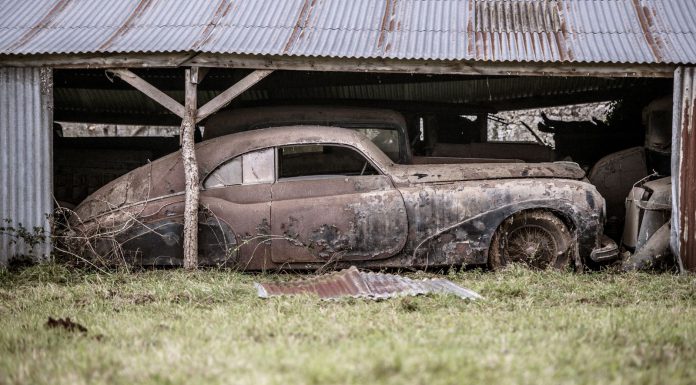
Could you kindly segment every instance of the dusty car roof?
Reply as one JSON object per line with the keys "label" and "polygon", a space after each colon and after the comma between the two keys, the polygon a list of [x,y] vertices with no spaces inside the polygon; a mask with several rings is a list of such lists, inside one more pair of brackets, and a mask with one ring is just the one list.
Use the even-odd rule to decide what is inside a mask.
{"label": "dusty car roof", "polygon": [[302,105],[304,106],[282,106],[243,108],[219,112],[208,118],[205,122],[204,138],[209,139],[232,133],[254,129],[275,126],[306,125],[315,125],[341,127],[346,124],[365,124],[392,125],[406,128],[406,122],[401,114],[393,110],[363,107]]}
{"label": "dusty car roof", "polygon": [[247,131],[227,135],[205,141],[196,145],[196,149],[200,159],[201,174],[207,173],[229,158],[254,150],[277,146],[299,144],[330,143],[354,146],[382,166],[392,164],[391,160],[375,145],[364,135],[353,130],[336,127],[320,126],[289,126],[285,127],[277,127]]}

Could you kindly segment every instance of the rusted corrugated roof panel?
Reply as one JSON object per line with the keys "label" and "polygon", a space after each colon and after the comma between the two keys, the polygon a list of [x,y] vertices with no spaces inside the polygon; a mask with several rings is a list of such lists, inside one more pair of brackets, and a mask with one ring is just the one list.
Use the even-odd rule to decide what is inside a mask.
{"label": "rusted corrugated roof panel", "polygon": [[395,275],[369,272],[362,272],[353,266],[348,269],[307,279],[291,282],[255,284],[260,297],[265,298],[283,295],[314,294],[323,299],[334,299],[344,297],[379,299],[408,295],[419,295],[433,293],[453,294],[462,298],[477,299],[483,299],[480,295],[470,290],[457,285],[446,279],[435,279],[415,280]]}
{"label": "rusted corrugated roof panel", "polygon": [[696,0],[441,0],[435,1],[405,0],[127,0],[106,2],[101,0],[0,0],[4,12],[0,16],[0,54],[176,52],[370,58],[537,62],[696,63]]}

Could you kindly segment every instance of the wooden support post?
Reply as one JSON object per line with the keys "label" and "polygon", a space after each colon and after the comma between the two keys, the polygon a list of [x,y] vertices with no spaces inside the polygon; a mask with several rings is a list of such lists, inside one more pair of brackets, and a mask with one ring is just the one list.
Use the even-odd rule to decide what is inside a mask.
{"label": "wooden support post", "polygon": [[229,104],[232,100],[270,74],[274,70],[256,70],[238,82],[208,102],[199,109],[196,121],[199,122]]}
{"label": "wooden support post", "polygon": [[196,269],[198,265],[198,232],[199,182],[198,168],[194,144],[194,135],[197,111],[197,93],[198,67],[194,67],[185,70],[185,111],[181,127],[181,152],[185,176],[185,199],[183,245],[184,269]]}
{"label": "wooden support post", "polygon": [[679,67],[674,73],[671,165],[672,173],[672,206],[670,247],[674,255],[678,256],[677,261],[681,272],[696,272],[696,177],[696,119],[696,67]]}
{"label": "wooden support post", "polygon": [[227,105],[236,97],[270,74],[274,70],[256,70],[214,98],[199,109],[197,107],[197,85],[206,74],[208,70],[200,71],[198,67],[193,67],[185,70],[185,102],[183,106],[169,96],[127,69],[109,69],[109,71],[145,94],[178,116],[182,118],[180,134],[181,144],[181,153],[185,176],[185,200],[183,241],[184,269],[196,269],[198,265],[198,232],[199,184],[199,176],[194,141],[195,124]]}

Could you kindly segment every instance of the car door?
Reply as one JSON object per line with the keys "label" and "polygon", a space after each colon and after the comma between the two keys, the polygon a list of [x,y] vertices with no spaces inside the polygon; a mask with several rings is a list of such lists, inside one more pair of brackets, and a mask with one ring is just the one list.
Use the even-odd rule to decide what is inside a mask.
{"label": "car door", "polygon": [[[269,148],[240,155],[223,163],[211,172],[204,180],[201,195],[201,208],[208,211],[207,216],[213,218],[206,221],[212,225],[223,223],[229,227],[234,234],[234,241],[228,251],[234,256],[236,264],[248,269],[263,269],[270,261],[271,186],[275,179],[275,149]],[[217,242],[226,240],[212,239],[209,242]],[[205,246],[201,245],[201,253],[205,253]]]}
{"label": "car door", "polygon": [[394,188],[389,178],[381,173],[355,149],[336,145],[296,145],[277,148],[277,182],[272,186],[271,227],[274,237],[272,241],[272,258],[274,263],[301,263],[343,260],[369,260],[389,257],[401,251],[407,239],[407,221],[405,207],[399,191]]}

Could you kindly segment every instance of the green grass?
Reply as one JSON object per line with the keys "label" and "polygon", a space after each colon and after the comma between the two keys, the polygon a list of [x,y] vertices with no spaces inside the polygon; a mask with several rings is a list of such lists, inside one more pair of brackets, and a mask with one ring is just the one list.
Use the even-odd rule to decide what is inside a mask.
{"label": "green grass", "polygon": [[[540,273],[514,267],[499,273],[471,271],[451,274],[447,277],[482,294],[487,300],[472,302],[448,296],[403,297],[379,302],[350,299],[330,303],[307,296],[263,300],[256,297],[252,282],[279,277],[247,275],[229,271],[207,270],[192,273],[176,270],[107,274],[73,271],[61,265],[48,264],[14,272],[0,271],[0,384],[162,383],[309,384],[344,383],[367,384],[451,384],[474,383],[529,384],[696,383],[696,282],[693,276],[597,273],[593,274]],[[87,334],[44,327],[48,317],[69,317],[88,328]]]}

